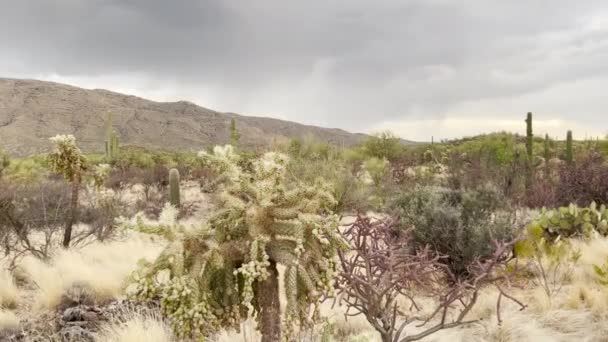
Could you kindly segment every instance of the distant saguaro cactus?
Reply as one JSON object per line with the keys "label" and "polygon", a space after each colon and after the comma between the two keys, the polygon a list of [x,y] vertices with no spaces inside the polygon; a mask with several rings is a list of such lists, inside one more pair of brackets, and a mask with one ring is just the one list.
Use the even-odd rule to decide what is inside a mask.
{"label": "distant saguaro cactus", "polygon": [[108,113],[107,117],[106,128],[105,153],[106,161],[114,161],[118,157],[119,149],[119,141],[117,133],[112,127],[112,123],[113,117],[112,113]]}
{"label": "distant saguaro cactus", "polygon": [[531,161],[533,158],[533,136],[532,117],[532,113],[528,111],[526,120],[526,147],[528,158]]}
{"label": "distant saguaro cactus", "polygon": [[9,154],[0,149],[0,177],[2,177],[2,175],[5,169],[8,168],[11,162]]}
{"label": "distant saguaro cactus", "polygon": [[105,154],[108,161],[112,161],[116,159],[118,155],[119,147],[119,142],[118,137],[116,131],[112,130],[108,135],[107,137],[105,149]]}
{"label": "distant saguaro cactus", "polygon": [[531,189],[533,180],[533,138],[532,117],[532,113],[528,111],[526,121],[526,146],[527,154],[526,181],[525,185],[527,190]]}
{"label": "distant saguaro cactus", "polygon": [[231,118],[230,129],[230,138],[231,144],[233,147],[237,147],[239,139],[240,139],[240,135],[238,131],[236,126],[236,122],[234,118],[232,120]]}
{"label": "distant saguaro cactus", "polygon": [[545,135],[544,146],[544,154],[543,154],[545,166],[544,169],[545,174],[545,178],[548,179],[550,175],[549,161],[550,159],[550,139],[548,134]]}
{"label": "distant saguaro cactus", "polygon": [[181,203],[180,192],[180,175],[178,169],[172,168],[169,173],[169,198],[170,204],[175,207],[179,207]]}
{"label": "distant saguaro cactus", "polygon": [[573,163],[573,145],[572,132],[573,131],[569,130],[567,131],[566,150],[565,157],[566,161],[569,165]]}

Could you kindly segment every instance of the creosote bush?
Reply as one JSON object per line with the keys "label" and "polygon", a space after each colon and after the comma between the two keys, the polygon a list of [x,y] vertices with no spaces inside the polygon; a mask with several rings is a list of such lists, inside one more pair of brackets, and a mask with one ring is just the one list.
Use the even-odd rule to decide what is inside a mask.
{"label": "creosote bush", "polygon": [[[336,204],[330,188],[320,180],[310,184],[287,181],[286,168],[289,158],[284,154],[269,152],[251,162],[250,168],[243,167],[239,155],[229,146],[215,148],[213,153],[201,152],[201,158],[223,176],[224,181],[220,197],[220,208],[205,226],[189,229],[174,225],[149,227],[142,223],[130,226],[136,230],[166,236],[172,243],[154,263],[142,266],[135,276],[136,284],[131,293],[141,300],[160,298],[163,310],[178,336],[210,336],[223,327],[238,328],[240,323],[248,317],[256,317],[264,342],[281,340],[281,317],[283,317],[284,338],[289,340],[295,325],[306,327],[319,319],[318,306],[322,297],[334,293],[334,278],[337,272],[337,250],[347,247],[337,230],[338,218],[327,209]],[[285,295],[287,299],[285,316],[280,313],[277,264],[285,265]],[[161,274],[166,274],[164,281],[157,280]]]}
{"label": "creosote bush", "polygon": [[483,260],[492,255],[493,249],[492,241],[509,241],[513,239],[516,228],[515,216],[504,205],[501,197],[494,188],[487,186],[473,191],[453,190],[434,187],[417,187],[400,195],[391,206],[394,214],[400,218],[400,225],[403,230],[413,229],[413,244],[417,249],[428,245],[446,256],[442,261],[446,263],[454,274],[465,277],[468,273],[467,267],[475,260]]}

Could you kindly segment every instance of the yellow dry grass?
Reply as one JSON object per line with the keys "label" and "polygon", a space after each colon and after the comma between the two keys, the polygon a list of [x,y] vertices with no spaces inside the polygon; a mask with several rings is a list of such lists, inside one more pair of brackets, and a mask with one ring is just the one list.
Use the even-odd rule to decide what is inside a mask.
{"label": "yellow dry grass", "polygon": [[96,338],[96,342],[169,342],[178,341],[174,338],[169,326],[158,317],[133,314],[132,317],[125,322],[115,322],[102,327]]}
{"label": "yellow dry grass", "polygon": [[97,242],[80,249],[58,250],[48,264],[32,257],[23,259],[19,265],[33,283],[37,286],[34,308],[49,309],[56,307],[60,302],[62,295],[75,284],[83,285],[91,289],[91,295],[98,300],[111,299],[122,295],[125,280],[136,267],[138,260],[143,259],[152,260],[160,253],[162,246],[145,237],[132,233],[127,239],[105,243]]}

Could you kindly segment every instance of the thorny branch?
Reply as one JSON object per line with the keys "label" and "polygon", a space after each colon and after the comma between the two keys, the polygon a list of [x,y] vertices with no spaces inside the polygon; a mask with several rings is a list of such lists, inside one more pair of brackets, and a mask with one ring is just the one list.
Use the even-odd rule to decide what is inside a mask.
{"label": "thorny branch", "polygon": [[[440,330],[477,322],[466,317],[476,303],[481,289],[492,284],[499,292],[496,308],[500,312],[502,296],[518,304],[523,309],[525,305],[505,292],[500,284],[510,285],[509,279],[510,275],[505,269],[514,242],[495,242],[495,251],[491,257],[486,260],[479,260],[469,266],[471,276],[463,279],[456,277],[441,261],[447,257],[440,255],[429,249],[413,250],[410,242],[411,236],[410,231],[399,231],[394,228],[395,219],[377,220],[362,216],[358,216],[355,222],[343,232],[344,237],[351,243],[352,250],[339,253],[342,270],[339,277],[339,293],[341,300],[347,307],[346,316],[364,315],[368,321],[381,335],[384,342],[405,342],[419,340]],[[423,318],[420,312],[421,306],[415,298],[435,298],[436,304],[434,310]],[[406,327],[415,322],[420,322],[417,326],[427,328],[417,334],[401,337]],[[499,312],[496,317],[501,321]],[[427,325],[433,321],[432,327]]]}

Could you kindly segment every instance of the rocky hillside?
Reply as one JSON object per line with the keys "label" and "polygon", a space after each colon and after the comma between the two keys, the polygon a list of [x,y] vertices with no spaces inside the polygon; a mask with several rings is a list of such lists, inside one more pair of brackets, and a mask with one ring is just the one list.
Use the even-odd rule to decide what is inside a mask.
{"label": "rocky hillside", "polygon": [[49,151],[50,146],[49,137],[59,134],[74,134],[83,150],[92,152],[103,150],[104,128],[107,112],[114,113],[114,126],[118,132],[121,143],[170,150],[198,150],[207,145],[228,143],[229,139],[229,126],[231,118],[236,118],[242,143],[251,146],[263,146],[276,139],[313,136],[322,141],[349,146],[357,143],[366,135],[350,133],[339,129],[330,129],[304,125],[282,120],[217,112],[186,101],[162,103],[100,89],[90,90],[57,83],[33,80],[0,79],[0,147],[15,155],[24,155]]}

